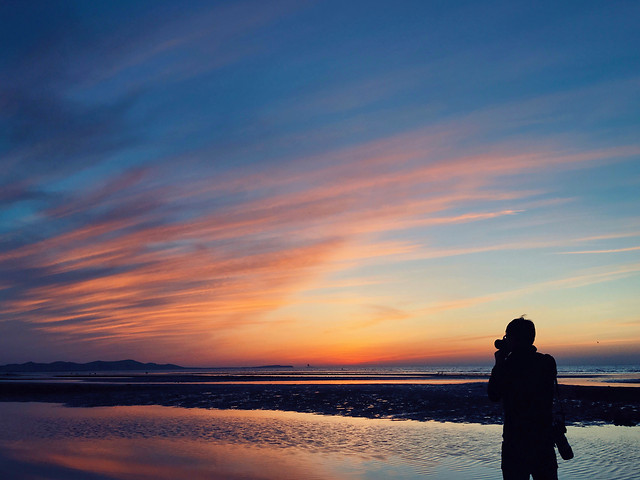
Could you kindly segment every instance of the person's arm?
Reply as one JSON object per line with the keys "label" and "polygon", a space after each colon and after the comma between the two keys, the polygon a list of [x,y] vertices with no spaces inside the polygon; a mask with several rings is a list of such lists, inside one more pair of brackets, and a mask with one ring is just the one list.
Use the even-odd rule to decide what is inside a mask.
{"label": "person's arm", "polygon": [[492,370],[488,385],[488,395],[491,400],[495,402],[500,401],[503,395],[503,387],[505,379],[505,363],[507,354],[503,350],[499,350],[494,353],[495,359],[495,364]]}
{"label": "person's arm", "polygon": [[[545,358],[547,362],[548,380],[551,387],[554,391],[557,380],[557,367],[556,362],[553,356],[546,353]],[[553,391],[552,394],[553,397]]]}

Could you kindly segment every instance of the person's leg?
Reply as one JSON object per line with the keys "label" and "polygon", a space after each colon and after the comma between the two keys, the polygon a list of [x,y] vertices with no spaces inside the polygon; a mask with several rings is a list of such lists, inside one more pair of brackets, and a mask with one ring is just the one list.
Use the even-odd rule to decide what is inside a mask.
{"label": "person's leg", "polygon": [[503,476],[503,480],[529,480],[530,476],[530,473],[527,467],[527,462],[522,457],[519,451],[512,446],[503,442],[502,449],[502,456],[501,467]]}
{"label": "person's leg", "polygon": [[548,445],[539,450],[537,459],[532,467],[532,474],[533,480],[558,480],[557,469],[557,461],[555,451],[553,445]]}
{"label": "person's leg", "polygon": [[505,466],[502,466],[502,470],[503,480],[530,480],[530,474],[526,470],[519,467],[513,467],[515,466],[505,468]]}
{"label": "person's leg", "polygon": [[558,480],[557,471],[557,467],[552,469],[544,471],[538,470],[534,471],[532,474],[533,480]]}

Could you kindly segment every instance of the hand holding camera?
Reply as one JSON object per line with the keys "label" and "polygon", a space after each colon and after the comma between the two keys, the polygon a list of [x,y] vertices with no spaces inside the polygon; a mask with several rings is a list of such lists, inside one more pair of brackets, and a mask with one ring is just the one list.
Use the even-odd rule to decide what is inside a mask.
{"label": "hand holding camera", "polygon": [[497,364],[502,363],[506,360],[507,357],[510,352],[510,349],[505,335],[502,339],[495,339],[494,345],[497,350],[494,354],[495,359]]}
{"label": "hand holding camera", "polygon": [[497,350],[503,351],[507,353],[510,351],[509,345],[505,335],[502,339],[497,339],[494,341],[494,345]]}

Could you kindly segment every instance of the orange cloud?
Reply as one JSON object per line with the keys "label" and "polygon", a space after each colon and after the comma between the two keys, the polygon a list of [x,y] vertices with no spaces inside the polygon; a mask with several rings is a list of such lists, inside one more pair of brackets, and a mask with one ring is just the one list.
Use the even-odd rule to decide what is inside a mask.
{"label": "orange cloud", "polygon": [[[61,224],[57,234],[1,253],[0,264],[16,279],[13,296],[2,303],[5,312],[54,336],[108,347],[116,342],[154,342],[158,345],[185,343],[196,337],[209,339],[212,345],[226,331],[260,323],[265,314],[286,306],[292,296],[308,288],[322,288],[326,275],[355,268],[373,259],[410,260],[514,248],[536,248],[555,244],[542,242],[500,244],[431,250],[418,242],[389,237],[400,231],[481,221],[523,213],[513,205],[538,193],[530,190],[503,187],[503,176],[548,169],[574,168],[581,163],[638,153],[635,147],[575,153],[555,152],[549,148],[515,153],[506,146],[478,155],[456,155],[445,133],[420,130],[384,139],[255,173],[238,170],[221,177],[211,177],[173,184],[159,176],[162,169],[135,170],[47,211],[50,220]],[[377,323],[400,315],[386,309],[362,321]],[[487,299],[469,298],[431,308],[438,309],[456,308]]]}

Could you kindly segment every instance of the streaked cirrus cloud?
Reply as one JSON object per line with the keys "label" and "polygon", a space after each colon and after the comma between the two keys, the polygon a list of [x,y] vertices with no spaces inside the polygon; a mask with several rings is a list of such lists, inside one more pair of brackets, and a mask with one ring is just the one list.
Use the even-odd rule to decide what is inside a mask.
{"label": "streaked cirrus cloud", "polygon": [[[405,361],[480,357],[487,331],[524,308],[558,334],[572,302],[589,304],[599,326],[616,314],[628,319],[638,304],[630,288],[637,279],[637,197],[639,145],[637,141],[638,67],[628,46],[637,35],[630,4],[609,9],[589,3],[582,11],[547,5],[557,23],[521,23],[531,12],[527,5],[507,9],[470,4],[455,7],[418,2],[382,8],[379,4],[317,2],[141,3],[90,5],[83,2],[7,4],[0,7],[6,52],[0,56],[0,156],[0,335],[7,339],[6,361],[129,357],[196,364]],[[640,338],[640,331],[621,333],[622,342]],[[464,329],[457,344],[448,328]]]}

